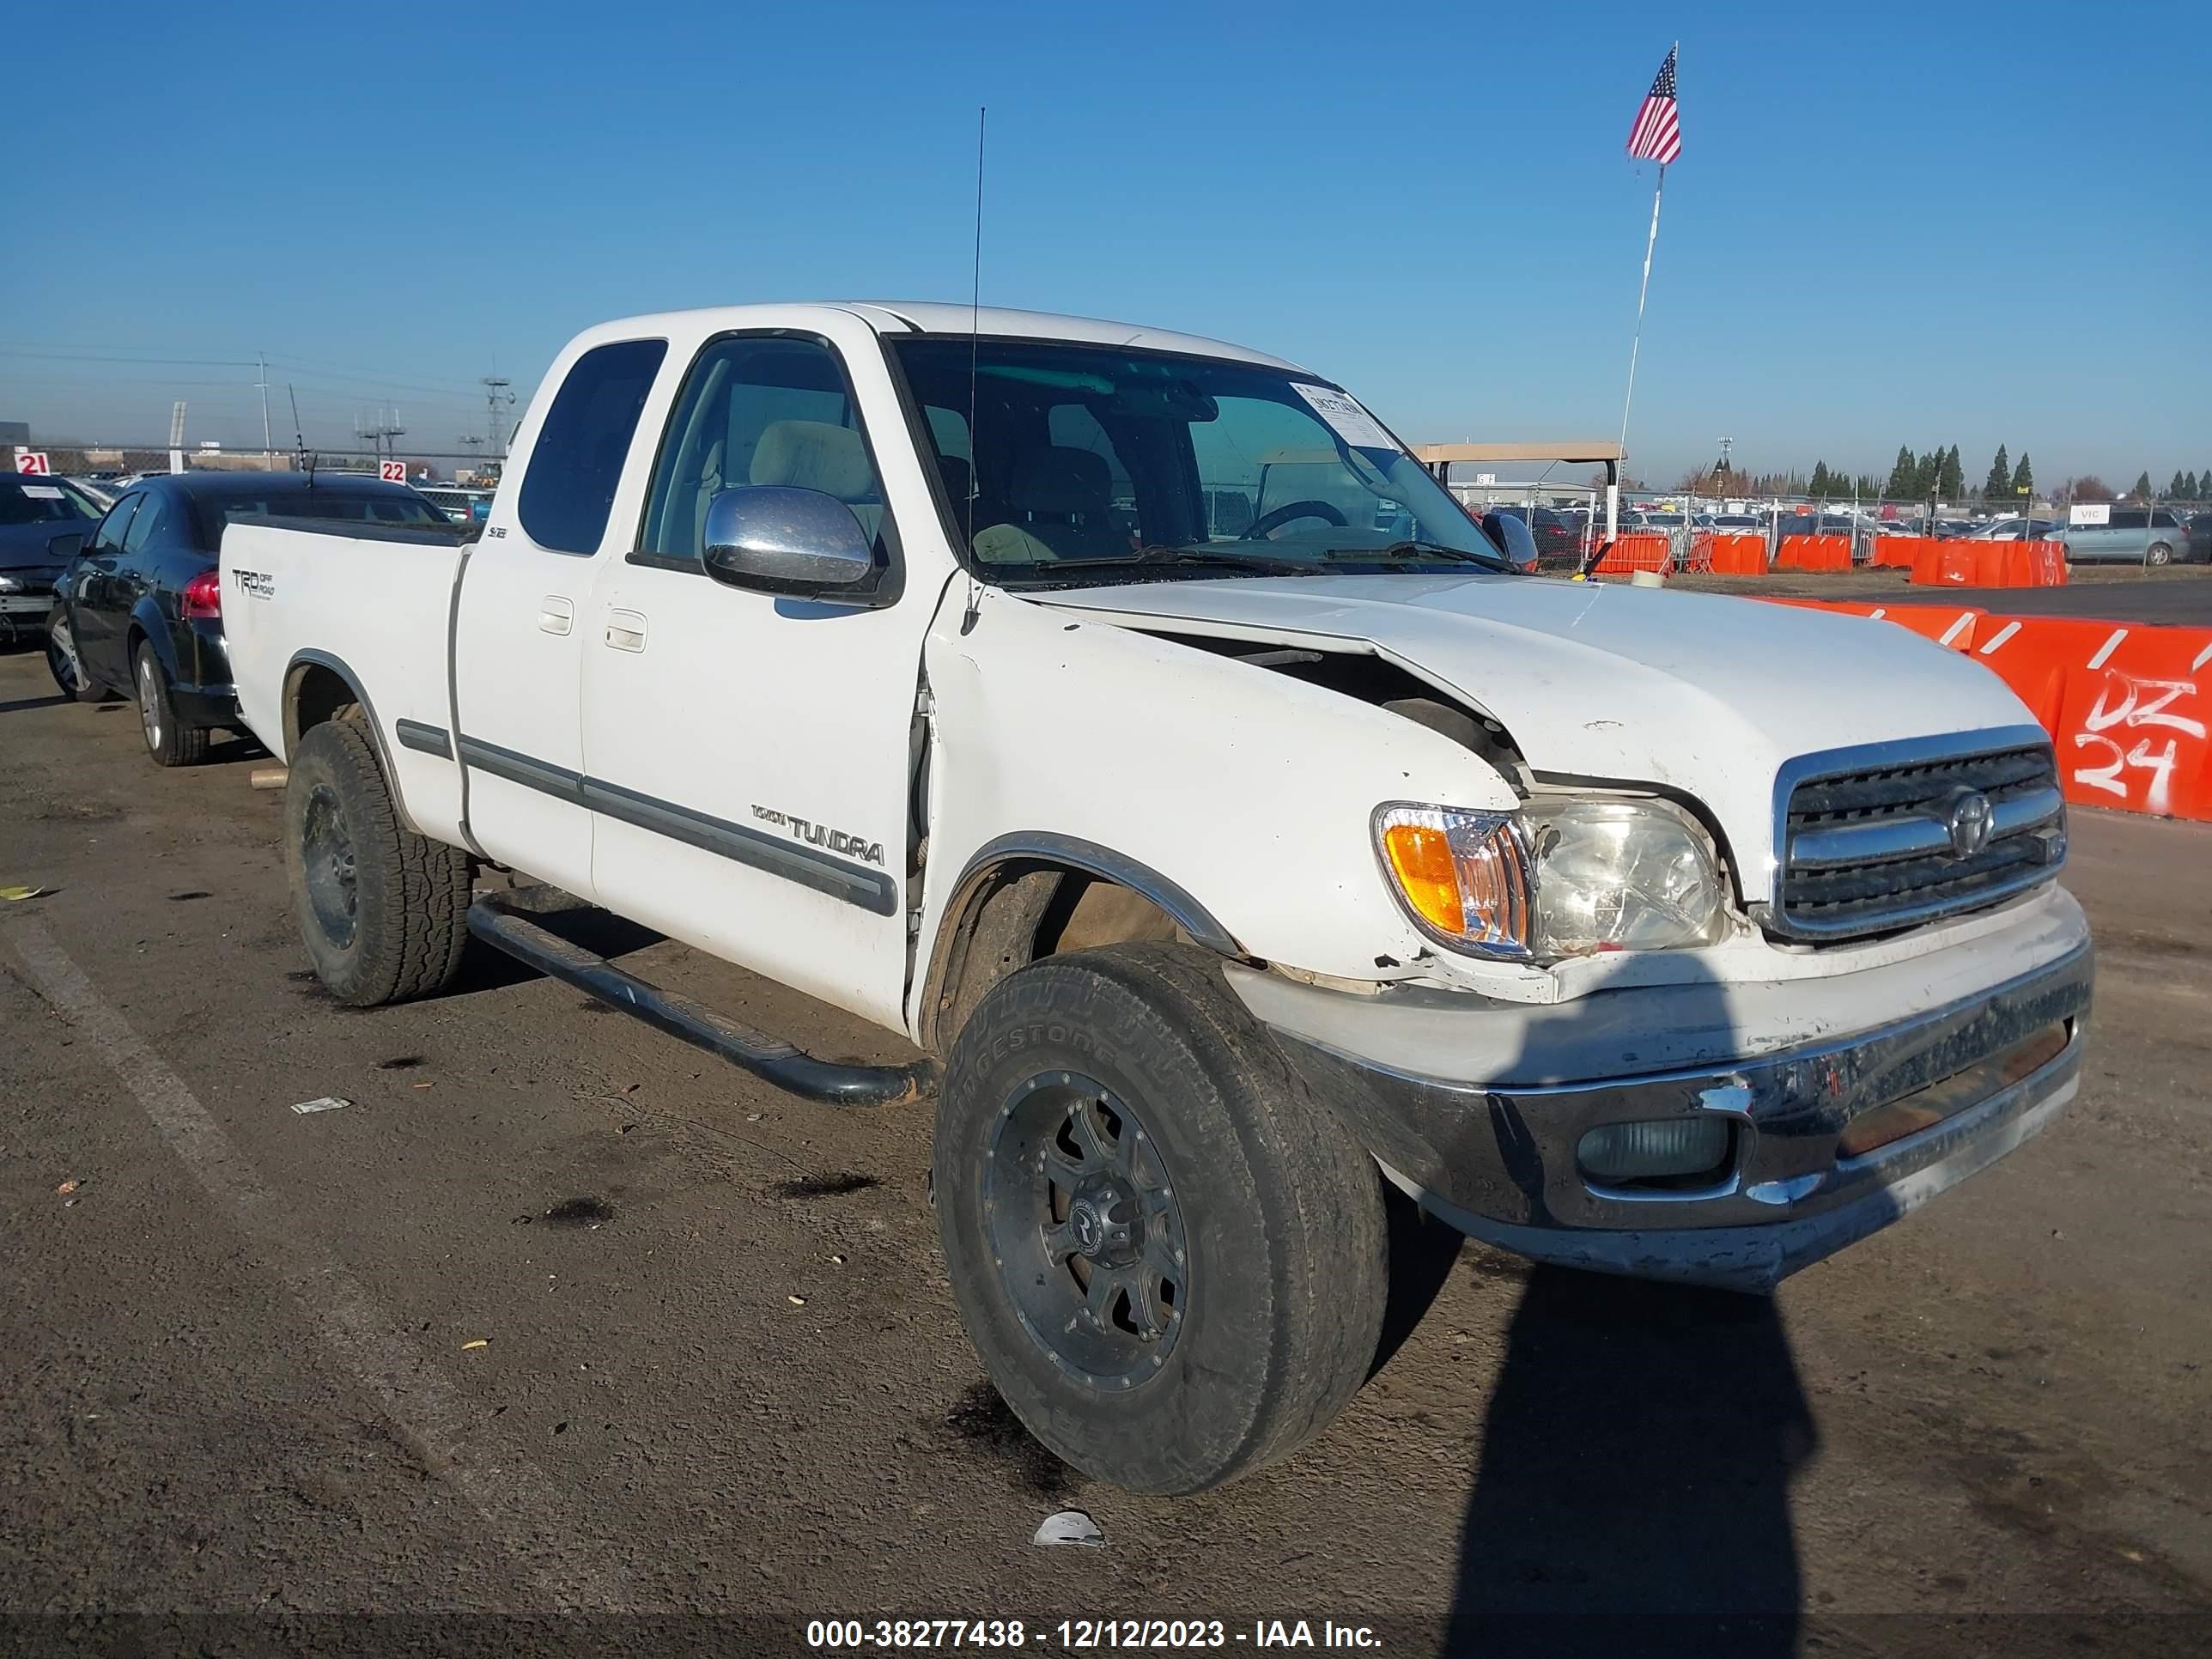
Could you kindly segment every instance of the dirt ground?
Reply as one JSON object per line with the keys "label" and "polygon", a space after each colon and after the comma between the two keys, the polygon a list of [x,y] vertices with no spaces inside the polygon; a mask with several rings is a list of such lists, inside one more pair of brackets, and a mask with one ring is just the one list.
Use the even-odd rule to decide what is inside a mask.
{"label": "dirt ground", "polygon": [[[2212,835],[2197,827],[2081,812],[2071,878],[2099,933],[2102,983],[2082,1096],[2048,1133],[1923,1212],[1757,1300],[1540,1271],[1412,1222],[1397,1238],[1402,1343],[1340,1423],[1293,1462],[1195,1500],[1144,1501],[1085,1482],[1027,1438],[983,1382],[952,1311],[926,1188],[927,1114],[807,1108],[551,983],[488,960],[445,1000],[364,1014],[337,1009],[306,972],[274,842],[279,798],[249,789],[242,743],[180,773],[149,763],[130,708],[64,704],[31,653],[0,655],[0,881],[50,890],[0,908],[0,1642],[9,1651],[805,1651],[809,1619],[1022,1620],[1031,1652],[1109,1645],[1067,1620],[1219,1620],[1224,1649],[1335,1622],[1396,1653],[2183,1654],[2212,1647]],[[890,1055],[897,1045],[860,1024],[672,946],[605,930],[636,969],[832,1055]],[[1096,1518],[1103,1550],[1032,1547],[1043,1516],[1072,1505]]]}

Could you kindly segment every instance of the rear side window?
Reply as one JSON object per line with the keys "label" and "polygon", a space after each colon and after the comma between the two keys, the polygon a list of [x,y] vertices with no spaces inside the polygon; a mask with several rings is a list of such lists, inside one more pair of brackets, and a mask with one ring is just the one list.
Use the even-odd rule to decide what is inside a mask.
{"label": "rear side window", "polygon": [[173,543],[186,539],[181,533],[180,515],[169,497],[150,494],[131,522],[122,545],[124,553],[136,553],[154,542]]}
{"label": "rear side window", "polygon": [[517,507],[522,527],[533,542],[550,550],[587,556],[598,551],[640,414],[666,351],[665,341],[641,340],[611,343],[587,350],[571,368],[548,410],[532,450]]}
{"label": "rear side window", "polygon": [[108,553],[118,551],[136,511],[145,497],[139,494],[130,494],[119,499],[96,528],[90,546],[93,550]]}
{"label": "rear side window", "polygon": [[2114,510],[2110,515],[2109,524],[2112,529],[2137,531],[2146,529],[2148,524],[2148,513],[2143,510]]}

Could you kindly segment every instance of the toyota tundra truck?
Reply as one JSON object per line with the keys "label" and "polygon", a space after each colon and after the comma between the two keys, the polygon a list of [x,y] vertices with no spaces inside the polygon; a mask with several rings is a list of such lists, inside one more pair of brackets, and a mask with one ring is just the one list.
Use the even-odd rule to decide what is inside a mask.
{"label": "toyota tundra truck", "polygon": [[[1997,678],[1899,629],[1797,607],[1531,575],[1351,392],[1294,364],[1218,342],[1092,319],[935,305],[821,304],[690,310],[590,328],[554,362],[481,526],[331,530],[246,521],[222,539],[222,608],[242,718],[288,767],[283,846],[305,951],[335,997],[368,1006],[447,988],[471,935],[827,1109],[931,1117],[933,1193],[954,1298],[993,1382],[1047,1447],[1093,1477],[1153,1493],[1201,1491],[1287,1455],[1332,1421],[1375,1363],[1388,1279],[1386,1188],[1485,1243],[1550,1264],[1761,1292],[1976,1174],[2046,1126],[2075,1093],[2093,975],[2084,915],[2060,882],[2068,826],[2050,742]],[[806,1053],[575,947],[548,916],[595,905],[896,1032],[913,1054],[890,1066]]]}

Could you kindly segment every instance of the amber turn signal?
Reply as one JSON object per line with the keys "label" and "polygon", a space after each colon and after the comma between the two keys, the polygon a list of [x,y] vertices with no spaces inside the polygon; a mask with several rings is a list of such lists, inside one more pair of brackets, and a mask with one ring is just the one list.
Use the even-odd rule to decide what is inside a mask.
{"label": "amber turn signal", "polygon": [[1432,927],[1456,936],[1466,933],[1466,921],[1454,855],[1446,831],[1425,824],[1401,822],[1387,825],[1382,835],[1383,844],[1400,888],[1409,903]]}

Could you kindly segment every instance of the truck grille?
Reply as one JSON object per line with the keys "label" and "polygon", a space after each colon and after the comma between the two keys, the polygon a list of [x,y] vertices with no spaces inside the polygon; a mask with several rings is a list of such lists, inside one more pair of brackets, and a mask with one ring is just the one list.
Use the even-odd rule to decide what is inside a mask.
{"label": "truck grille", "polygon": [[[1827,942],[1893,931],[1994,904],[2054,877],[2065,854],[2065,821],[2054,755],[2045,742],[1834,770],[1824,767],[1796,781],[1786,801],[1781,838],[1783,860],[1769,929],[1787,937]],[[1849,760],[1848,753],[1819,759]]]}

